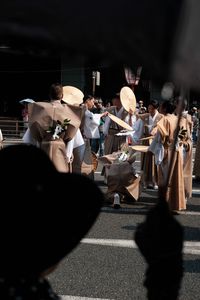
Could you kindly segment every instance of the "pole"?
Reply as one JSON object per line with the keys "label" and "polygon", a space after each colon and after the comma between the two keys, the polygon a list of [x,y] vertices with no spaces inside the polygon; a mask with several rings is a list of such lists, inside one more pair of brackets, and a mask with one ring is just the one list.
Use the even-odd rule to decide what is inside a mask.
{"label": "pole", "polygon": [[92,74],[92,95],[95,96],[95,92],[96,80],[96,71],[93,71]]}

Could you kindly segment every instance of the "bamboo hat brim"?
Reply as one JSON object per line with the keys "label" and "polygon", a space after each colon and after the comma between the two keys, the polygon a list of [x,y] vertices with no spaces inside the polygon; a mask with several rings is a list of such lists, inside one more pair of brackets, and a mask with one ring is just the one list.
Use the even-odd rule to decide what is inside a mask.
{"label": "bamboo hat brim", "polygon": [[147,152],[149,147],[150,146],[142,145],[135,145],[130,147],[132,148],[132,149],[136,151],[143,152]]}
{"label": "bamboo hat brim", "polygon": [[136,108],[136,98],[134,93],[130,88],[126,86],[127,87],[123,87],[120,91],[120,98],[122,105],[127,112],[130,112],[128,111],[132,110],[132,112],[134,112]]}
{"label": "bamboo hat brim", "polygon": [[119,118],[114,115],[110,113],[108,113],[108,115],[111,119],[112,120],[120,126],[130,131],[134,130],[133,129],[131,126]]}
{"label": "bamboo hat brim", "polygon": [[83,99],[84,95],[81,90],[73,86],[63,86],[63,99],[62,99],[65,103],[73,105],[77,105],[78,107],[82,102],[83,104]]}

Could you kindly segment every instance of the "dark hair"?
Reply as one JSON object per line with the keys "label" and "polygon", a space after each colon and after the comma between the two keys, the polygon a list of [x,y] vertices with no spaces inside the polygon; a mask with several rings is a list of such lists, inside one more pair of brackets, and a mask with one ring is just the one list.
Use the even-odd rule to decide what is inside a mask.
{"label": "dark hair", "polygon": [[61,84],[59,83],[55,83],[50,86],[50,91],[49,93],[50,99],[55,100],[61,100],[63,96],[63,88]]}
{"label": "dark hair", "polygon": [[156,100],[151,100],[148,105],[150,105],[154,107],[156,110],[159,106],[159,102]]}
{"label": "dark hair", "polygon": [[164,101],[161,105],[161,106],[162,112],[163,110],[166,114],[168,113],[170,114],[174,112],[175,108],[175,106],[173,102],[174,101],[168,100]]}
{"label": "dark hair", "polygon": [[85,101],[90,100],[94,99],[94,96],[93,96],[89,94],[87,96],[86,94],[83,98],[83,102],[87,102]]}

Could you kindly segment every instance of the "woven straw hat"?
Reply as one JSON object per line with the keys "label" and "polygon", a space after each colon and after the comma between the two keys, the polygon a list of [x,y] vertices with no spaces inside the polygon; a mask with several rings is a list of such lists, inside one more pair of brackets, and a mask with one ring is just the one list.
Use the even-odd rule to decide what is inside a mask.
{"label": "woven straw hat", "polygon": [[127,112],[131,111],[130,110],[130,109],[134,112],[136,108],[136,98],[134,93],[130,88],[126,86],[127,87],[123,87],[120,91],[120,97],[122,105]]}
{"label": "woven straw hat", "polygon": [[108,115],[111,119],[112,120],[118,124],[120,126],[126,129],[131,131],[133,130],[131,126],[119,118],[114,115],[110,113],[108,113]]}
{"label": "woven straw hat", "polygon": [[75,105],[79,106],[83,101],[84,94],[83,94],[81,90],[73,86],[63,86],[63,101],[68,104]]}
{"label": "woven straw hat", "polygon": [[143,152],[147,152],[149,147],[150,146],[142,145],[135,145],[130,147],[132,148],[132,149],[136,151]]}

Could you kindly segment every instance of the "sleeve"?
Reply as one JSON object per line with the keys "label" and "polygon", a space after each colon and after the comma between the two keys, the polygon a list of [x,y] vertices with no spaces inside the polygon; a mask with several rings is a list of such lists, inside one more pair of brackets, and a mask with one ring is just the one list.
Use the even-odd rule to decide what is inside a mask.
{"label": "sleeve", "polygon": [[164,156],[164,149],[163,145],[161,141],[161,136],[159,132],[157,132],[153,140],[148,149],[148,150],[154,154],[155,158],[155,163],[156,165],[160,165],[163,160]]}
{"label": "sleeve", "polygon": [[133,144],[134,143],[136,144],[139,143],[139,139],[142,137],[143,133],[143,121],[140,119],[138,119],[134,124],[133,128],[134,130],[133,134],[132,135]]}
{"label": "sleeve", "polygon": [[22,138],[23,142],[28,144],[32,144],[33,145],[38,146],[38,142],[34,139],[29,128],[28,128]]}
{"label": "sleeve", "polygon": [[108,135],[108,132],[110,124],[111,119],[107,116],[105,119],[105,122],[103,127],[103,131],[104,135]]}

